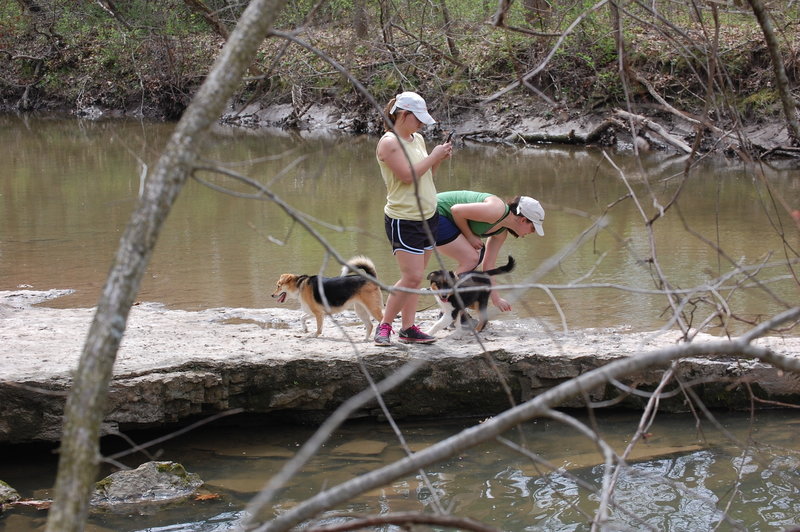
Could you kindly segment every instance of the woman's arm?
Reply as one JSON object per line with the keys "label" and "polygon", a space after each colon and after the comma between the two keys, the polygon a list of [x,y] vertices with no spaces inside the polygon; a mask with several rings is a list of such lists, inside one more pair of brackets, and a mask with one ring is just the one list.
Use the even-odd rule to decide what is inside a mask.
{"label": "woman's arm", "polygon": [[505,212],[505,204],[498,196],[489,196],[484,201],[477,203],[466,203],[453,205],[450,210],[454,223],[472,246],[475,249],[480,249],[483,245],[480,236],[473,233],[469,226],[469,221],[489,222],[493,222],[499,219]]}
{"label": "woman's arm", "polygon": [[415,164],[411,165],[398,139],[393,136],[385,136],[379,142],[377,148],[377,157],[388,166],[398,180],[408,184],[413,183],[415,177],[419,178],[429,170],[433,171],[445,159],[451,156],[451,143],[437,145],[428,156]]}
{"label": "woman's arm", "polygon": [[[492,236],[487,239],[485,254],[481,269],[485,271],[496,267],[496,262],[499,252],[508,236],[508,231],[503,232]],[[505,312],[511,310],[511,306],[497,291],[493,290],[490,297],[493,304],[500,310]],[[493,285],[495,284],[494,277],[491,280]]]}
{"label": "woman's arm", "polygon": [[481,267],[483,271],[492,269],[496,267],[496,260],[503,245],[508,236],[508,231],[504,231],[492,236],[487,239],[486,245],[486,249]]}

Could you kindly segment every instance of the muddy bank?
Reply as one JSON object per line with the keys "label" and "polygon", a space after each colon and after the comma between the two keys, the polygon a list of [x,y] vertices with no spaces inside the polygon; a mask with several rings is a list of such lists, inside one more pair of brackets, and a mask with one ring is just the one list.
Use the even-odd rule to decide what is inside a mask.
{"label": "muddy bank", "polygon": [[[654,151],[687,156],[695,146],[699,130],[705,139],[696,145],[698,153],[738,158],[744,155],[772,159],[784,159],[794,164],[800,157],[800,152],[792,144],[785,121],[779,117],[768,116],[744,125],[737,131],[707,133],[690,120],[674,114],[660,113],[631,114],[617,109],[605,109],[587,113],[579,109],[556,111],[532,103],[529,99],[520,99],[514,102],[471,106],[464,110],[448,111],[445,119],[441,119],[442,112],[432,107],[431,111],[441,122],[424,130],[431,143],[453,130],[456,143],[467,142],[521,146],[550,145],[601,146],[622,152],[631,152],[635,149],[642,153]],[[223,126],[257,130],[280,130],[288,134],[313,135],[341,134],[346,135],[367,134],[379,137],[384,130],[379,114],[373,108],[345,107],[336,103],[314,103],[300,111],[288,103],[254,103],[244,106],[232,104],[219,120]],[[83,120],[112,120],[130,116],[124,110],[94,106],[62,113]],[[635,136],[631,133],[631,124],[636,125]]]}
{"label": "muddy bank", "polygon": [[[432,143],[453,130],[456,143],[465,142],[512,145],[521,147],[543,145],[565,145],[606,147],[621,152],[660,152],[688,156],[695,147],[698,153],[739,159],[748,157],[781,160],[793,165],[800,159],[800,151],[792,145],[785,121],[777,116],[765,116],[725,132],[716,128],[710,133],[688,118],[674,114],[651,112],[633,114],[617,109],[602,109],[587,113],[580,109],[554,111],[525,97],[508,102],[469,106],[462,110],[442,110],[432,107],[431,111],[441,122],[425,128],[425,135]],[[348,135],[369,134],[379,138],[384,129],[378,112],[371,108],[347,106],[342,102],[312,103],[300,111],[289,103],[254,103],[242,106],[232,103],[219,121],[222,126],[256,130],[278,130],[286,133],[312,136],[337,134]],[[143,117],[125,110],[92,105],[75,109],[62,104],[54,104],[48,115],[95,121]],[[10,112],[0,104],[0,113]],[[149,117],[162,122],[163,117]],[[699,133],[703,140],[695,142]],[[631,132],[635,123],[635,137]]]}
{"label": "muddy bank", "polygon": [[[514,103],[475,105],[461,112],[449,113],[446,119],[426,130],[435,137],[447,131],[454,131],[457,140],[518,145],[555,144],[608,146],[620,151],[633,151],[634,143],[639,151],[661,151],[686,155],[691,152],[699,129],[695,123],[673,114],[633,115],[614,108],[587,114],[578,110],[555,112],[532,105],[530,101],[520,100]],[[313,104],[300,113],[290,104],[263,105],[256,103],[229,111],[222,118],[223,124],[254,129],[289,129],[305,132],[341,131],[347,133],[380,135],[384,129],[377,112],[339,108],[335,105]],[[707,135],[707,139],[698,146],[701,152],[715,152],[721,155],[738,156],[745,152],[774,157],[797,157],[797,151],[792,149],[787,127],[782,119],[771,117],[743,126],[741,133]],[[632,136],[630,126],[636,122],[636,137]]]}
{"label": "muddy bank", "polygon": [[[403,385],[385,395],[385,400],[394,417],[448,417],[493,415],[507,407],[509,401],[499,381],[504,378],[517,401],[524,401],[573,377],[614,360],[676,343],[676,333],[632,333],[616,329],[555,331],[533,320],[508,318],[494,320],[481,336],[486,352],[471,336],[441,335],[436,345],[378,347],[363,340],[364,329],[354,314],[343,313],[335,323],[328,319],[321,338],[309,338],[300,332],[301,312],[281,309],[218,308],[195,312],[169,310],[155,303],[142,303],[133,308],[115,366],[103,432],[173,426],[237,407],[254,414],[270,414],[287,421],[317,422],[348,398],[367,387],[366,370],[376,382],[411,360],[422,360],[423,366]],[[47,300],[64,294],[58,291],[38,292],[20,291],[0,293],[0,444],[59,439],[64,400],[93,314],[93,309],[55,309],[45,306]],[[744,376],[763,399],[798,403],[800,399],[800,379],[754,361],[728,358],[682,360],[679,372],[684,382],[703,377],[707,382],[694,388],[709,407],[736,408],[750,405],[745,386],[735,383]],[[765,338],[758,341],[780,353],[800,357],[800,338]],[[661,374],[660,369],[631,377],[627,382],[651,390]],[[593,400],[600,401],[620,396],[618,389],[609,386],[589,391]],[[662,402],[663,409],[683,412],[687,407],[681,395]],[[616,406],[640,409],[643,399],[630,395]],[[381,418],[377,404],[359,411],[358,416]],[[421,313],[423,326],[436,319],[436,311]],[[563,407],[581,406],[577,398]],[[711,336],[701,336],[697,341],[712,340]]]}

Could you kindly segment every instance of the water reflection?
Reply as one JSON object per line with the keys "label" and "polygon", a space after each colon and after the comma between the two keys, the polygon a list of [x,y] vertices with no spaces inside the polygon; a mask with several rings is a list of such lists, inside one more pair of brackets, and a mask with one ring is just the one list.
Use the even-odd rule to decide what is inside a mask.
{"label": "water reflection", "polygon": [[[797,420],[792,412],[762,412],[754,419],[745,414],[719,414],[716,418],[727,434],[702,421],[703,433],[696,432],[694,420],[680,415],[660,415],[652,426],[649,441],[637,443],[638,455],[620,471],[605,530],[711,531],[723,520],[720,530],[774,531],[796,525],[800,516],[800,447],[794,434],[785,429]],[[604,474],[603,460],[594,443],[571,429],[549,420],[526,423],[523,432],[513,431],[507,437],[526,442],[527,449],[558,468],[551,471],[502,445],[484,444],[425,470],[433,492],[419,474],[396,480],[321,516],[324,523],[342,522],[346,515],[397,512],[432,512],[438,506],[507,531],[588,530],[599,503]],[[139,515],[106,513],[92,515],[88,531],[175,531],[213,532],[238,529],[245,505],[310,435],[310,429],[264,425],[256,427],[205,427],[202,433],[183,435],[154,449],[160,460],[177,460],[202,478],[218,499],[195,501]],[[285,487],[271,511],[278,514],[324,489],[404,456],[392,430],[387,425],[352,423],[337,431],[313,460]],[[0,478],[15,486],[23,497],[47,498],[55,468],[39,455],[32,459],[15,456],[0,463]],[[468,426],[465,422],[400,423],[400,427],[411,449],[421,449]],[[638,417],[626,414],[611,414],[598,419],[601,435],[618,452],[623,451],[638,423]],[[44,529],[44,516],[31,509],[16,509],[0,519],[0,531],[38,532]],[[131,467],[148,459],[145,455],[126,458]],[[122,443],[106,440],[105,452],[115,451]],[[141,443],[148,436],[135,436]]]}

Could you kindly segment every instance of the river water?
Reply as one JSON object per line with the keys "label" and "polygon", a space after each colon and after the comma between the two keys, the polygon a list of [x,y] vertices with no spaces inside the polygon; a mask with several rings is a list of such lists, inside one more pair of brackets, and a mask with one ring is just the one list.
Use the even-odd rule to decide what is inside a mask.
{"label": "river water", "polygon": [[[660,415],[647,430],[648,440],[637,444],[617,482],[609,530],[710,531],[722,520],[719,530],[778,531],[800,524],[800,417],[789,411],[761,412],[751,419],[741,414],[719,414],[713,422],[705,418],[696,424],[685,416]],[[588,531],[604,473],[602,457],[594,443],[565,425],[540,418],[507,435],[513,442],[525,441],[528,451],[553,465],[545,465],[499,444],[484,444],[426,470],[427,482],[418,474],[391,482],[322,517],[328,525],[341,521],[341,515],[395,512],[433,512],[440,506],[455,515],[468,516],[505,531]],[[181,461],[189,471],[200,474],[212,499],[157,509],[139,508],[118,513],[93,513],[88,531],[213,532],[236,530],[242,519],[245,505],[310,435],[310,428],[255,426],[227,429],[208,427],[155,446],[150,455],[140,454],[121,459],[133,467],[150,459]],[[271,512],[281,512],[317,492],[404,456],[403,448],[388,425],[351,423],[336,431],[315,458],[289,483]],[[56,464],[53,454],[4,453],[0,476],[26,497],[48,499]],[[399,424],[409,450],[418,451],[468,426],[466,421]],[[624,451],[640,420],[631,414],[614,413],[595,420],[597,431],[619,454]],[[0,530],[11,532],[43,530],[45,512],[23,507],[0,517]],[[107,442],[106,455],[129,442]],[[592,421],[578,412],[577,419],[592,426]]]}
{"label": "river water", "polygon": [[[521,193],[541,200],[547,211],[545,235],[508,241],[503,251],[516,257],[520,268],[506,279],[515,287],[513,317],[534,317],[555,328],[611,327],[647,331],[670,325],[667,298],[653,289],[666,284],[681,291],[711,284],[686,296],[683,319],[696,327],[716,308],[726,309],[726,318],[711,320],[713,333],[724,323],[732,333],[797,302],[797,286],[785,261],[796,256],[799,234],[786,210],[800,208],[799,171],[716,160],[701,161],[684,177],[685,158],[651,153],[641,159],[593,148],[483,146],[459,143],[453,159],[442,165],[436,178],[438,189],[481,189],[507,198]],[[144,169],[153,165],[173,126],[126,121],[84,122],[71,120],[0,117],[0,290],[71,288],[75,293],[47,304],[60,307],[93,306],[140,190]],[[729,517],[720,530],[778,530],[800,523],[798,416],[792,410],[757,415],[720,414],[719,426],[684,416],[659,416],[617,487],[614,529],[711,530],[725,508]],[[270,296],[275,279],[284,271],[333,274],[339,268],[326,258],[324,246],[272,202],[221,194],[194,180],[186,186],[166,224],[138,298],[178,309],[277,306]],[[391,284],[399,275],[382,232],[383,187],[374,160],[375,138],[331,135],[305,136],[221,128],[204,154],[207,163],[257,179],[305,218],[344,257],[365,253],[376,262],[380,278]],[[524,437],[529,449],[562,468],[553,473],[501,445],[482,446],[428,471],[430,482],[443,507],[507,530],[587,530],[603,468],[594,444],[558,423],[538,419],[508,438]],[[158,446],[158,459],[174,459],[200,475],[219,498],[150,514],[93,516],[90,530],[235,530],[245,503],[310,434],[304,427],[230,427],[212,426]],[[342,428],[280,498],[276,512],[319,490],[402,456],[397,440],[387,426],[354,424]],[[362,513],[435,509],[433,494],[417,475],[361,497],[340,511]],[[47,498],[55,465],[52,455],[13,449],[0,462],[0,479],[14,485],[26,497]],[[456,421],[402,426],[413,451],[467,426]],[[636,417],[609,413],[596,421],[620,452],[636,428]],[[0,515],[0,531],[41,531],[44,512],[27,509]],[[241,195],[251,191],[232,179],[201,171],[198,176]],[[652,225],[645,224],[679,192],[679,201]],[[733,273],[733,264],[749,267],[750,279]],[[133,466],[149,458],[138,454],[125,460]]]}
{"label": "river water", "polygon": [[[625,327],[652,330],[669,323],[667,297],[650,293],[662,285],[685,290],[712,284],[685,297],[684,320],[695,327],[720,307],[729,311],[723,321],[736,331],[742,320],[753,321],[783,309],[797,299],[798,285],[790,277],[785,258],[795,258],[800,244],[797,230],[783,205],[800,209],[800,182],[796,169],[748,168],[726,161],[703,161],[683,180],[684,158],[654,154],[638,162],[633,157],[594,149],[551,147],[513,148],[459,145],[452,160],[442,166],[436,178],[437,188],[485,190],[507,198],[521,193],[541,200],[547,211],[544,237],[510,238],[501,253],[515,256],[519,269],[503,280],[518,285],[541,283],[552,287],[516,290],[514,316],[534,316],[556,327]],[[170,124],[19,119],[0,118],[0,160],[4,161],[0,186],[0,289],[75,289],[75,293],[52,303],[58,306],[93,306],[140,189],[142,168],[153,165],[172,128]],[[325,265],[325,248],[273,203],[222,194],[194,181],[187,184],[168,219],[141,288],[140,299],[186,310],[219,307],[276,307],[270,295],[281,272],[316,273]],[[391,284],[400,276],[383,233],[382,213],[385,191],[374,160],[374,138],[343,136],[307,138],[257,131],[222,129],[205,154],[208,165],[218,165],[260,181],[303,216],[344,258],[363,253],[375,260],[380,278]],[[253,191],[206,171],[197,175],[240,193]],[[679,201],[648,229],[647,223],[680,190]],[[734,270],[733,263],[749,268],[750,280],[739,274],[717,283]],[[340,268],[329,260],[323,272],[333,274]],[[596,232],[598,219],[607,225]]]}

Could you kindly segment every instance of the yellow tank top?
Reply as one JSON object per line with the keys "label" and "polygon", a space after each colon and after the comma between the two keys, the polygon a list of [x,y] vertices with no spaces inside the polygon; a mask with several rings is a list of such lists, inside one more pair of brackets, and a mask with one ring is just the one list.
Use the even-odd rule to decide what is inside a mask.
{"label": "yellow tank top", "polygon": [[[384,208],[385,214],[392,218],[419,221],[428,219],[434,215],[437,205],[436,190],[433,180],[432,172],[429,170],[417,179],[419,196],[422,207],[422,214],[417,203],[414,184],[412,183],[407,184],[397,179],[387,165],[378,159],[380,170],[387,189],[387,202]],[[391,135],[398,139],[405,149],[411,162],[415,164],[428,156],[424,139],[420,134],[414,133],[412,141],[406,141],[397,137],[391,132],[386,132],[384,136]]]}

